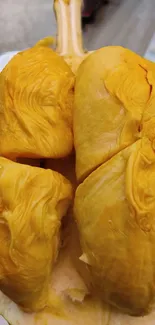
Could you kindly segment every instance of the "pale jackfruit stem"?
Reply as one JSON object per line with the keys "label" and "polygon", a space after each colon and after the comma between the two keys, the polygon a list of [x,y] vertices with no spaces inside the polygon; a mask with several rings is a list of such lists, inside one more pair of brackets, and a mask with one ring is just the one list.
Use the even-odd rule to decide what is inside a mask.
{"label": "pale jackfruit stem", "polygon": [[57,45],[56,50],[60,55],[65,56],[77,56],[82,57],[85,53],[83,49],[82,33],[81,20],[81,12],[82,0],[54,0],[54,7],[57,23],[58,32],[57,35]]}

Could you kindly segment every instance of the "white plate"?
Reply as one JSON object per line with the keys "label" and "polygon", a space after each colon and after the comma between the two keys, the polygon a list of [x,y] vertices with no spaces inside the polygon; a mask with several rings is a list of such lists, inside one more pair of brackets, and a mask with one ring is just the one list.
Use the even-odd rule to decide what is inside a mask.
{"label": "white plate", "polygon": [[[14,55],[18,53],[20,51],[9,51],[11,52],[2,53],[4,54],[0,55],[0,73],[6,65],[11,59]],[[0,324],[1,325],[1,322]]]}
{"label": "white plate", "polygon": [[0,318],[0,325],[8,325],[8,322],[5,320],[4,319],[1,315]]}

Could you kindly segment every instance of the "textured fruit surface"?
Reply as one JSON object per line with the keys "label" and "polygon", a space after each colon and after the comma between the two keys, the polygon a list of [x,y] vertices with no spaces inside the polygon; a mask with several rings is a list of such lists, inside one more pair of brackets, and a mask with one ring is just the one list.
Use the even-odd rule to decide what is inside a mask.
{"label": "textured fruit surface", "polygon": [[0,158],[0,289],[14,301],[27,310],[30,311],[40,310],[46,306],[52,297],[49,297],[49,283],[52,269],[58,255],[61,220],[65,214],[72,198],[72,188],[69,182],[61,175],[50,170],[44,170],[36,167],[32,167],[18,164],[4,158]]}
{"label": "textured fruit surface", "polygon": [[75,90],[74,132],[76,155],[76,163],[77,177],[81,183],[78,188],[76,194],[74,211],[80,233],[83,252],[82,260],[87,263],[92,277],[94,286],[104,300],[133,314],[140,314],[148,312],[154,302],[155,290],[155,255],[154,251],[155,239],[155,154],[154,150],[155,128],[155,94],[154,90],[155,80],[155,65],[130,51],[120,47],[106,47],[95,52],[84,61],[78,71]]}
{"label": "textured fruit surface", "polygon": [[50,286],[52,294],[55,292],[60,299],[62,308],[57,310],[58,314],[53,310],[48,308],[38,313],[24,313],[20,308],[1,292],[0,293],[0,312],[10,324],[14,325],[18,324],[23,325],[52,325],[50,324],[59,325],[93,325],[97,322],[97,325],[108,325],[109,315],[109,307],[104,307],[103,303],[94,297],[90,296],[86,287],[82,279],[77,271],[74,263],[72,259],[72,255],[78,259],[78,254],[80,250],[79,243],[75,234],[74,229],[72,230],[69,225],[64,239],[66,243],[61,250],[56,264],[53,269],[50,281]]}
{"label": "textured fruit surface", "polygon": [[71,152],[73,144],[72,125],[73,92],[74,80],[74,76],[71,70],[62,57],[46,46],[43,46],[43,41],[40,41],[37,45],[32,48],[19,53],[15,56],[11,60],[0,74],[0,131],[0,155],[10,158],[23,157],[31,158],[44,157],[59,158],[67,155]]}

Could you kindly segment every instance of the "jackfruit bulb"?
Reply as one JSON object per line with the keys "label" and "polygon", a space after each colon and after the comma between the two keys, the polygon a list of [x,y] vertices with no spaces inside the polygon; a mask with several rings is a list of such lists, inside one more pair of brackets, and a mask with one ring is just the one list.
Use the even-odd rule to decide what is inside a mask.
{"label": "jackfruit bulb", "polygon": [[154,90],[155,82],[155,65],[125,48],[112,46],[103,48],[90,55],[81,65],[77,74],[75,92],[74,132],[76,155],[76,166],[77,176],[80,183],[76,193],[74,210],[80,236],[83,253],[81,259],[87,264],[94,288],[103,300],[131,314],[137,315],[149,312],[154,302],[155,290],[155,220],[154,216],[155,208],[155,142],[155,94]]}
{"label": "jackfruit bulb", "polygon": [[60,235],[61,219],[65,214],[72,198],[72,187],[68,181],[60,174],[51,170],[46,170],[16,163],[4,158],[0,158],[0,289],[9,297],[27,311],[37,311],[42,309],[50,303],[49,286],[50,279],[53,267],[58,255],[60,243]]}
{"label": "jackfruit bulb", "polygon": [[[110,309],[103,304],[100,300],[90,295],[86,286],[83,280],[77,271],[74,263],[76,257],[78,261],[79,252],[81,253],[78,239],[74,231],[76,225],[72,229],[72,222],[69,221],[66,226],[62,231],[64,240],[65,243],[60,251],[57,261],[53,268],[50,281],[49,283],[52,293],[55,292],[55,295],[60,298],[62,308],[60,310],[58,315],[49,309],[44,309],[43,311],[34,313],[26,313],[22,310],[6,296],[0,291],[0,313],[7,321],[13,325],[19,324],[22,325],[52,325],[50,324],[59,325],[94,325],[95,323],[98,325],[107,325],[110,314]],[[74,260],[73,262],[72,256],[74,253]]]}
{"label": "jackfruit bulb", "polygon": [[72,124],[73,90],[74,82],[74,75],[64,59],[47,46],[47,40],[46,39],[39,42],[32,48],[19,53],[13,57],[0,74],[0,110],[1,114],[0,125],[0,155],[12,159],[18,157],[35,158],[46,157],[57,158],[67,156],[72,150],[73,145]]}

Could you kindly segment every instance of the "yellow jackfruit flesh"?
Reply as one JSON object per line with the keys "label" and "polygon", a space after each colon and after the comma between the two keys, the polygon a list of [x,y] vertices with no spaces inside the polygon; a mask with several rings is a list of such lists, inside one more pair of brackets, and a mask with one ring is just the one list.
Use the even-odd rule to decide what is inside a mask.
{"label": "yellow jackfruit flesh", "polygon": [[43,41],[32,48],[19,53],[15,56],[12,59],[3,70],[0,75],[0,140],[0,155],[12,159],[19,157],[33,158],[48,157],[57,158],[67,156],[71,151],[73,146],[72,123],[73,90],[74,84],[74,76],[71,70],[62,57],[61,57],[50,48],[43,45]]}
{"label": "yellow jackfruit flesh", "polygon": [[72,224],[69,223],[63,234],[66,243],[61,250],[56,264],[53,269],[50,281],[50,287],[60,299],[63,305],[63,314],[56,315],[53,311],[51,313],[50,308],[40,312],[31,314],[23,312],[20,308],[1,292],[0,293],[0,312],[7,321],[13,325],[19,324],[22,325],[52,325],[50,324],[59,325],[94,325],[95,323],[98,325],[107,325],[109,318],[109,307],[104,306],[103,303],[96,298],[90,296],[82,278],[77,271],[71,255],[75,255],[78,260],[78,254],[80,250],[79,244],[74,233],[75,226],[72,230]]}
{"label": "yellow jackfruit flesh", "polygon": [[[77,161],[77,175],[78,179],[83,179],[93,170],[102,163],[106,161],[118,152],[127,146],[135,142],[140,136],[141,121],[144,110],[149,99],[153,81],[151,78],[154,66],[152,64],[129,50],[114,46],[100,49],[89,56],[81,65],[77,73],[75,93],[74,128],[75,145]],[[100,61],[100,66],[97,65]]]}
{"label": "yellow jackfruit flesh", "polygon": [[49,284],[51,273],[59,251],[61,219],[65,215],[72,198],[72,187],[68,181],[61,175],[50,170],[46,170],[16,163],[4,158],[0,158],[0,289],[15,302],[28,311],[40,310],[49,304],[49,299],[51,299],[49,292]]}
{"label": "yellow jackfruit flesh", "polygon": [[154,303],[155,291],[155,254],[154,250],[155,240],[155,220],[154,216],[155,210],[155,155],[154,151],[155,127],[155,95],[154,91],[155,79],[155,68],[153,64],[126,49],[119,47],[108,47],[99,50],[89,56],[81,65],[77,74],[75,92],[74,132],[76,155],[76,165],[77,177],[81,183],[77,189],[74,209],[80,235],[83,252],[81,259],[87,266],[95,289],[103,300],[124,310],[131,314],[139,315],[148,312]]}

